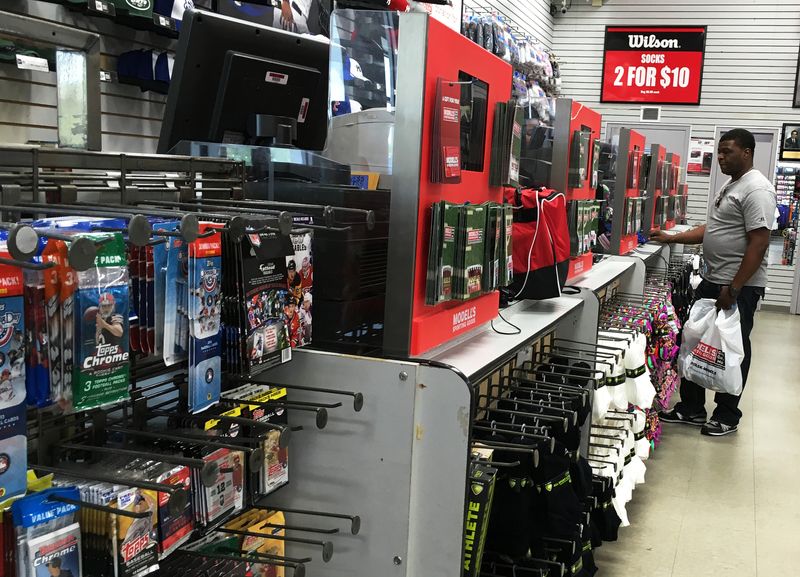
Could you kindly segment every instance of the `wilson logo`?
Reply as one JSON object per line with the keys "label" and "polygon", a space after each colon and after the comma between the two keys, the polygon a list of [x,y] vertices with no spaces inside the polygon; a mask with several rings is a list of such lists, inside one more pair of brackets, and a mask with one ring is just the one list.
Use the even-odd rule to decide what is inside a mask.
{"label": "wilson logo", "polygon": [[677,39],[658,39],[655,34],[648,35],[636,34],[628,35],[629,47],[637,49],[639,48],[652,49],[679,49],[682,47]]}

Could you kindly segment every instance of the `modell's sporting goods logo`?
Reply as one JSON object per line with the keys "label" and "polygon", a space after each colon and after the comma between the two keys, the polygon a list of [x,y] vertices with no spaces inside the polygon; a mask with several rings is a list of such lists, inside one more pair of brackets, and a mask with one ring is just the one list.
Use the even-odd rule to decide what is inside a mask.
{"label": "modell's sporting goods logo", "polygon": [[151,6],[151,0],[126,0],[127,4],[133,8],[137,10],[149,10]]}
{"label": "modell's sporting goods logo", "polygon": [[14,333],[14,331],[19,322],[21,317],[20,313],[15,313],[5,312],[0,318],[0,347],[6,345],[11,339]]}
{"label": "modell's sporting goods logo", "polygon": [[660,39],[654,34],[647,35],[641,34],[629,34],[628,39],[629,47],[633,49],[680,49],[681,47],[679,40],[675,38],[670,38]]}

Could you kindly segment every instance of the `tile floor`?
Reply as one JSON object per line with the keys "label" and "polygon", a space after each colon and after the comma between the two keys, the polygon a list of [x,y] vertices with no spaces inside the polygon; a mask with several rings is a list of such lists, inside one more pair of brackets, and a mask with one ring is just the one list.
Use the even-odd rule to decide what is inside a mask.
{"label": "tile floor", "polygon": [[[631,527],[621,529],[617,543],[607,543],[595,552],[600,577],[748,577],[798,574],[796,558],[798,533],[800,529],[800,491],[797,486],[800,450],[800,317],[772,312],[759,312],[753,335],[754,354],[749,380],[740,406],[744,414],[738,433],[722,438],[701,437],[698,428],[665,423],[662,444],[647,463],[647,483],[638,487],[628,508]],[[713,409],[713,402],[708,405],[709,415]]]}

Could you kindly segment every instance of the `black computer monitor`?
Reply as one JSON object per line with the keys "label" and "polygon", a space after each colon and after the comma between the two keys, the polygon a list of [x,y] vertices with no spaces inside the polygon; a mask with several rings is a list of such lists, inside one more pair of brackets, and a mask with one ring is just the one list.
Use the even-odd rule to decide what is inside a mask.
{"label": "black computer monitor", "polygon": [[325,144],[327,128],[329,45],[326,40],[292,33],[203,11],[191,11],[184,16],[158,149],[158,153],[167,153],[181,140],[255,144],[268,118],[285,118],[294,121],[291,144],[306,150],[322,150]]}

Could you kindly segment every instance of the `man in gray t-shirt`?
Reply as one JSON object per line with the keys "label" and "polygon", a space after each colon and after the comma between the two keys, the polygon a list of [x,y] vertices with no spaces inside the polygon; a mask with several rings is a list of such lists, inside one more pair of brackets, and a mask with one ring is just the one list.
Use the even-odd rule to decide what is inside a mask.
{"label": "man in gray t-shirt", "polygon": [[[662,231],[653,231],[651,239],[665,243],[702,244],[706,267],[702,282],[696,292],[697,298],[714,298],[718,309],[730,309],[735,303],[739,309],[745,355],[741,368],[743,381],[746,385],[751,359],[750,335],[758,302],[763,296],[767,282],[767,255],[771,230],[775,220],[776,196],[774,188],[768,179],[752,166],[756,140],[748,130],[735,129],[722,135],[718,148],[718,159],[721,171],[730,177],[709,205],[706,223],[687,232],[671,235]],[[706,422],[705,389],[684,379],[681,384],[681,400],[672,410],[659,413],[663,421],[702,426],[701,433],[713,436],[727,435],[737,430],[741,412],[738,407],[740,397],[721,393],[715,395],[716,407],[710,420]]]}

